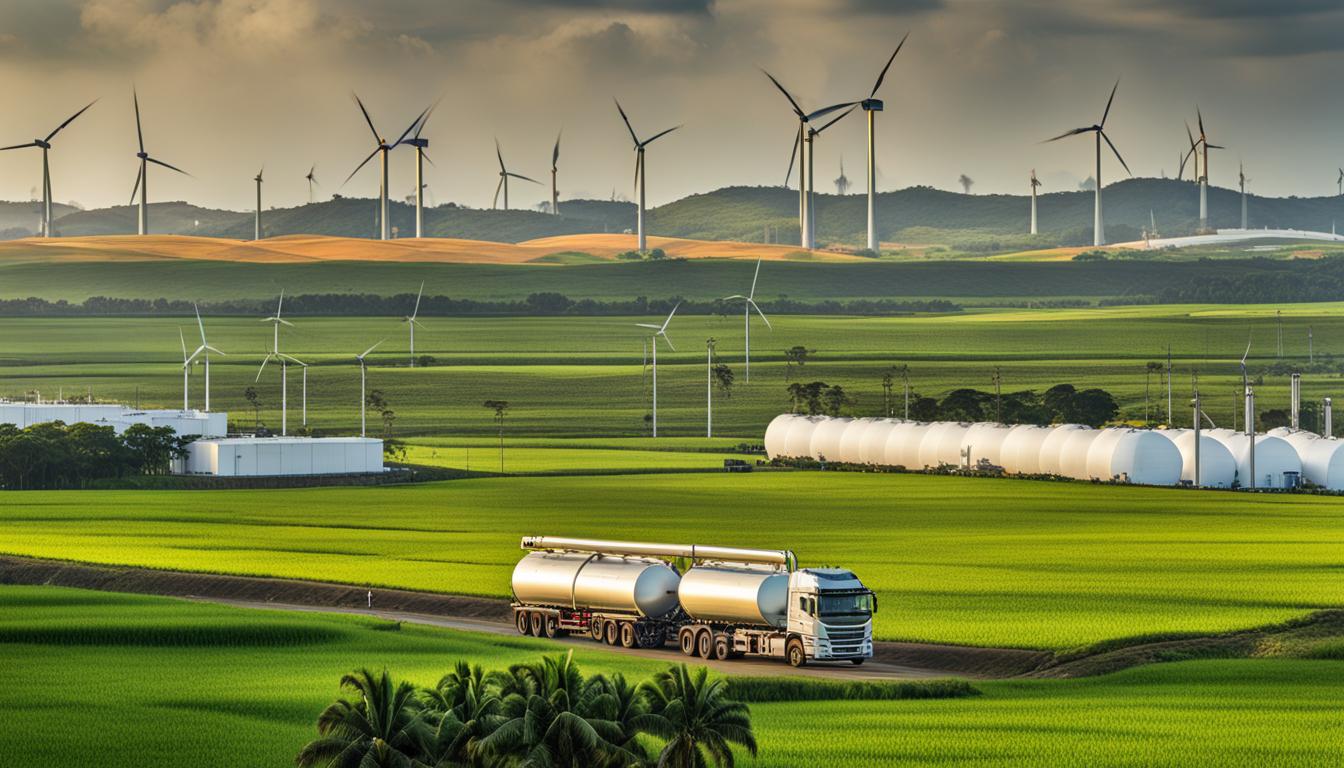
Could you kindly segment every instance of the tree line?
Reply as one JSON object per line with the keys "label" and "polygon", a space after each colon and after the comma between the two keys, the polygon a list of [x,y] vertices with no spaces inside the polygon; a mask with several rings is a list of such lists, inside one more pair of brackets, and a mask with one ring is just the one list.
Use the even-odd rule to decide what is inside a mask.
{"label": "tree line", "polygon": [[112,426],[78,423],[71,425],[56,421],[19,428],[11,424],[0,424],[0,487],[10,490],[85,488],[91,481],[135,475],[168,474],[172,461],[187,456],[187,446],[195,438],[178,436],[172,427],[155,427],[141,424],[131,425],[119,436]]}
{"label": "tree line", "polygon": [[343,676],[341,686],[353,695],[330,704],[317,718],[318,738],[304,746],[294,760],[300,768],[374,766],[494,767],[499,766],[590,766],[600,768],[655,765],[676,768],[734,765],[732,747],[736,744],[754,757],[758,750],[747,705],[728,699],[726,679],[710,679],[704,667],[691,672],[684,664],[671,667],[636,686],[619,674],[584,676],[569,653],[486,673],[481,667],[459,662],[433,687],[424,689],[366,669]]}
{"label": "tree line", "polygon": [[[908,399],[908,419],[919,421],[997,422],[1002,423],[1047,425],[1057,423],[1070,423],[1099,427],[1115,419],[1119,413],[1118,403],[1110,393],[1098,387],[1080,390],[1069,384],[1059,384],[1041,393],[1029,390],[997,394],[969,388],[956,389],[946,394],[941,400],[911,392]],[[795,382],[786,386],[792,412],[797,414],[838,416],[851,414],[855,401],[842,386],[814,380],[807,383]],[[907,407],[904,395],[890,396],[890,380],[884,379],[884,417],[907,417]]]}
{"label": "tree line", "polygon": [[[655,300],[642,296],[627,300],[574,299],[556,292],[535,292],[520,300],[484,301],[444,296],[423,296],[419,313],[428,316],[614,316],[665,314],[679,304],[681,314],[724,315],[737,312],[739,307],[719,299],[703,301],[672,297]],[[93,296],[80,303],[31,297],[0,300],[0,316],[88,316],[111,315],[190,316],[195,311],[193,301],[166,299],[134,299]],[[945,313],[961,311],[961,306],[947,300],[869,300],[804,302],[782,297],[774,301],[760,301],[761,306],[773,314],[866,315],[892,315],[916,313]],[[372,294],[307,294],[285,297],[285,311],[295,315],[326,316],[361,316],[402,315],[416,302],[415,294],[384,296]],[[272,299],[241,299],[200,303],[201,311],[221,315],[259,315],[273,311]]]}

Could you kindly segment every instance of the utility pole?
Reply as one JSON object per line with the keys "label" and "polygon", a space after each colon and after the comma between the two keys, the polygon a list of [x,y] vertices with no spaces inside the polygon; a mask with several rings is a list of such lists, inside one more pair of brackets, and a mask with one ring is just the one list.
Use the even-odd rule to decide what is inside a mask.
{"label": "utility pole", "polygon": [[707,411],[706,438],[712,438],[712,402],[713,380],[713,358],[716,341],[712,336],[706,340],[707,360]]}
{"label": "utility pole", "polygon": [[1276,357],[1281,360],[1283,353],[1282,321],[1281,314],[1281,310],[1276,310],[1276,332],[1277,338]]}
{"label": "utility pole", "polygon": [[1197,379],[1197,373],[1192,373],[1193,402],[1194,414],[1193,422],[1194,438],[1194,452],[1193,483],[1194,487],[1199,487],[1201,483],[1200,474],[1201,425],[1202,415]]}
{"label": "utility pole", "polygon": [[1313,330],[1310,325],[1308,329],[1309,363],[1314,363],[1314,347]]}
{"label": "utility pole", "polygon": [[995,397],[996,423],[1002,424],[1001,403],[1001,371],[999,366],[995,366],[993,377],[993,382],[995,389]]}
{"label": "utility pole", "polygon": [[1171,347],[1168,343],[1167,352],[1166,378],[1167,380],[1167,416],[1166,423],[1169,427],[1172,423],[1173,411],[1172,388],[1172,370]]}
{"label": "utility pole", "polygon": [[910,416],[909,412],[910,390],[908,363],[902,366],[902,371],[904,390],[904,419],[908,421]]}

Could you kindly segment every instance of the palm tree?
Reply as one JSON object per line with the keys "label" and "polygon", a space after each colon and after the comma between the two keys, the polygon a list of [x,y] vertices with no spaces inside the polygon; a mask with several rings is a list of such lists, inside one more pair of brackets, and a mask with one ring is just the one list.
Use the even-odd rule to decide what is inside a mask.
{"label": "palm tree", "polygon": [[657,760],[659,768],[699,768],[712,762],[716,766],[733,767],[734,761],[731,744],[743,746],[753,758],[757,753],[757,745],[751,726],[749,710],[745,704],[727,700],[724,679],[707,680],[708,670],[702,667],[692,674],[684,663],[658,674],[641,686],[649,701],[650,713],[637,719],[640,729],[668,740]]}
{"label": "palm tree", "polygon": [[641,694],[638,687],[629,683],[621,674],[617,673],[608,678],[600,675],[591,679],[588,684],[592,696],[588,704],[589,711],[605,720],[616,724],[620,732],[620,738],[612,740],[622,751],[613,755],[609,765],[613,768],[619,768],[630,764],[632,755],[641,765],[647,760],[647,754],[638,737],[641,732],[639,719],[648,712],[646,697]]}
{"label": "palm tree", "polygon": [[320,737],[303,747],[295,761],[299,767],[328,766],[332,768],[406,768],[419,765],[420,745],[424,743],[427,730],[422,705],[416,695],[416,688],[407,681],[394,682],[386,670],[376,676],[365,668],[341,677],[341,687],[359,694],[357,701],[341,699],[328,706],[319,716],[317,726]]}
{"label": "palm tree", "polygon": [[481,667],[460,661],[439,682],[437,686],[424,692],[425,718],[429,731],[422,749],[430,764],[438,768],[450,766],[474,766],[483,765],[478,752],[478,742],[505,720],[502,714],[502,702],[491,686]]}

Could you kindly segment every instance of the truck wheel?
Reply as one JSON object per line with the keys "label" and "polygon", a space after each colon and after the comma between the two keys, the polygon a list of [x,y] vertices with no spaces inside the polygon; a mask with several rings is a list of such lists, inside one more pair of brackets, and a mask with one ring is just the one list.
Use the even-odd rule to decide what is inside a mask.
{"label": "truck wheel", "polygon": [[731,647],[727,637],[723,635],[719,635],[713,639],[713,658],[720,661],[727,660],[731,654]]}
{"label": "truck wheel", "polygon": [[682,630],[679,634],[679,645],[683,654],[687,656],[693,656],[695,653],[695,636],[693,632],[689,630]]}
{"label": "truck wheel", "polygon": [[590,635],[592,639],[599,642],[603,642],[604,632],[604,621],[598,618],[594,618],[590,620]]}
{"label": "truck wheel", "polygon": [[543,635],[543,615],[539,612],[533,612],[530,616],[530,634],[539,637]]}
{"label": "truck wheel", "polygon": [[796,668],[805,666],[807,662],[805,651],[802,641],[796,638],[788,641],[786,648],[786,657],[789,665]]}
{"label": "truck wheel", "polygon": [[611,646],[617,646],[619,639],[618,635],[619,631],[617,622],[611,621],[605,623],[605,643]]}
{"label": "truck wheel", "polygon": [[850,660],[853,665],[858,666],[862,665],[864,662],[864,658],[855,658]]}
{"label": "truck wheel", "polygon": [[705,630],[700,632],[696,638],[697,652],[700,657],[707,659],[711,658],[713,648],[712,637],[709,631]]}
{"label": "truck wheel", "polygon": [[620,644],[627,649],[633,649],[637,646],[635,628],[633,624],[629,622],[622,622],[620,626]]}
{"label": "truck wheel", "polygon": [[515,616],[517,629],[521,635],[530,635],[530,624],[528,612],[523,611],[518,611]]}
{"label": "truck wheel", "polygon": [[554,616],[547,615],[544,620],[544,629],[546,638],[555,639],[559,634],[558,619]]}

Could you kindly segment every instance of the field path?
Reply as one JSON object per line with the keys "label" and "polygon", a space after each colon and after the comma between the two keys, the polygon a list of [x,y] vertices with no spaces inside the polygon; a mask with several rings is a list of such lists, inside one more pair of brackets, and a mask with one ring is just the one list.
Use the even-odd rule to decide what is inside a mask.
{"label": "field path", "polygon": [[[283,579],[276,579],[93,565],[0,555],[0,584],[46,585],[174,597],[252,609],[287,610],[367,616],[465,631],[515,636],[507,600]],[[794,675],[835,679],[900,680],[956,677],[982,679],[1028,674],[1053,657],[1048,652],[912,643],[876,642],[874,658],[859,668],[847,663],[818,665],[795,670],[780,661],[738,659],[722,662],[699,659],[695,662],[728,674],[758,676]],[[605,648],[609,651],[674,662],[684,658],[670,645],[663,649]],[[570,637],[552,641],[560,644],[594,646],[587,638]],[[372,591],[373,608],[368,608],[368,593]]]}

